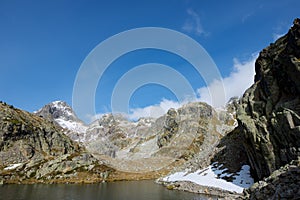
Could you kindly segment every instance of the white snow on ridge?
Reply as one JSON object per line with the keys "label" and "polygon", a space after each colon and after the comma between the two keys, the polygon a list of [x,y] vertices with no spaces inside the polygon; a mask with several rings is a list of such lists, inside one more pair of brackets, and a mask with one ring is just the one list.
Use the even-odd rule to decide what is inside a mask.
{"label": "white snow on ridge", "polygon": [[52,106],[59,110],[63,111],[64,113],[64,115],[71,116],[74,114],[68,109],[72,109],[68,106],[66,107],[64,102],[60,101],[55,101],[51,103]]}
{"label": "white snow on ridge", "polygon": [[87,126],[80,122],[71,120],[71,119],[76,118],[76,116],[74,112],[73,114],[72,108],[62,101],[55,101],[51,103],[50,102],[51,107],[55,108],[63,113],[62,115],[55,119],[54,120],[62,127],[69,130],[79,133],[85,133],[87,129]]}
{"label": "white snow on ridge", "polygon": [[73,121],[67,121],[63,119],[59,118],[54,120],[62,127],[79,133],[85,133],[87,129],[87,126],[84,125],[80,123]]}
{"label": "white snow on ridge", "polygon": [[204,169],[200,169],[193,173],[184,172],[177,172],[168,176],[164,177],[162,180],[166,182],[185,181],[189,181],[200,185],[219,188],[225,190],[233,192],[242,193],[244,188],[249,188],[254,182],[253,178],[250,175],[250,166],[246,165],[242,166],[241,170],[235,175],[232,177],[234,178],[233,182],[230,182],[223,179],[217,177],[217,173],[218,174],[222,177],[228,176],[232,176],[232,174],[225,173],[223,172],[227,170],[225,169],[221,169],[223,170],[218,169],[220,166],[217,169],[213,167],[213,164],[208,167]]}

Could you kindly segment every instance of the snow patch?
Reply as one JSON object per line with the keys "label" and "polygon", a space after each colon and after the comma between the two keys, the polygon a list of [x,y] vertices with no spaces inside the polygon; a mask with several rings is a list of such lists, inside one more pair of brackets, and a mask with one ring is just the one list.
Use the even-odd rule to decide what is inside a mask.
{"label": "snow patch", "polygon": [[84,125],[80,123],[73,121],[69,121],[59,118],[54,120],[62,127],[70,130],[71,130],[75,132],[81,133],[85,133],[87,129],[87,126]]}
{"label": "snow patch", "polygon": [[61,101],[55,101],[51,103],[52,107],[54,107],[59,110],[63,111],[64,115],[67,116],[73,116],[73,113],[70,111],[72,111],[70,107],[66,105],[67,104]]}
{"label": "snow patch", "polygon": [[[244,188],[248,188],[253,185],[254,181],[250,174],[250,166],[246,165],[242,166],[241,170],[235,175],[224,172],[228,169],[220,169],[221,165],[217,167],[216,166],[217,163],[213,163],[213,164],[206,168],[197,170],[196,172],[190,173],[186,171],[178,172],[170,175],[163,178],[162,181],[166,182],[185,181],[189,181],[201,185],[210,187],[214,187],[233,192],[242,193]],[[233,181],[231,182],[225,180],[217,177],[223,177],[233,177]]]}
{"label": "snow patch", "polygon": [[23,164],[24,163],[18,163],[16,164],[12,164],[5,168],[3,169],[6,170],[10,170],[15,169]]}

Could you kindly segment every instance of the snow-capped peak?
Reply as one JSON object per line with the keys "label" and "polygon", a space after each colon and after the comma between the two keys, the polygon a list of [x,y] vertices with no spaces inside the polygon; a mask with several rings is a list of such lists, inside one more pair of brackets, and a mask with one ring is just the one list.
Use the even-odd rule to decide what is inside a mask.
{"label": "snow-capped peak", "polygon": [[56,122],[63,128],[73,131],[77,133],[85,133],[87,128],[87,126],[77,117],[75,113],[72,109],[66,102],[62,101],[55,101],[46,105],[42,108],[39,110],[35,112],[35,114]]}

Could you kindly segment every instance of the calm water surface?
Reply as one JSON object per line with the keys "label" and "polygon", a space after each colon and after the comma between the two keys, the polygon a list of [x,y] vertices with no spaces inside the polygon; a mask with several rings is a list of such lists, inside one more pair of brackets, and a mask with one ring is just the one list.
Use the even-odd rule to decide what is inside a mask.
{"label": "calm water surface", "polygon": [[194,200],[207,199],[206,197],[196,194],[180,191],[171,191],[160,185],[156,184],[152,181],[121,181],[121,182],[90,184],[61,184],[45,185],[41,184],[31,185],[4,185],[0,186],[0,199],[3,200],[64,200],[97,200],[95,199],[104,200],[173,200]]}

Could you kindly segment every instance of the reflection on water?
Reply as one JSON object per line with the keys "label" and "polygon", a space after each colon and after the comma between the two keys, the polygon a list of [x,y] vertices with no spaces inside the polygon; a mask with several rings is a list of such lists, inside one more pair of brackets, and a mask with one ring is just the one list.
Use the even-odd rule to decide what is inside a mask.
{"label": "reflection on water", "polygon": [[21,200],[25,199],[36,200],[46,200],[50,199],[57,200],[92,200],[96,199],[103,200],[169,200],[193,200],[208,199],[198,194],[194,194],[180,191],[171,191],[160,185],[156,184],[152,181],[124,181],[120,182],[91,184],[61,184],[45,185],[41,184],[31,185],[6,185],[0,186],[0,200]]}

